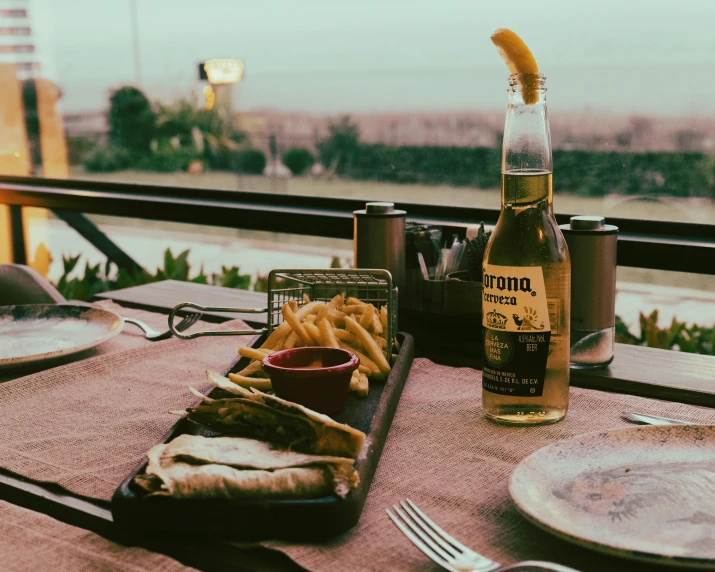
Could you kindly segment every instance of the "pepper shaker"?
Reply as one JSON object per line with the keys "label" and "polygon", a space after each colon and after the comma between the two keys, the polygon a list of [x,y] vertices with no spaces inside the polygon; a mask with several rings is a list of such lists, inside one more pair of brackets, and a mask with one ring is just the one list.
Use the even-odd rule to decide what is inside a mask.
{"label": "pepper shaker", "polygon": [[568,225],[560,225],[568,246],[571,259],[571,367],[579,369],[593,368],[606,366],[613,360],[615,337],[615,314],[617,234],[619,229],[615,226],[606,224],[603,216],[573,216]]}
{"label": "pepper shaker", "polygon": [[354,256],[356,268],[379,269],[385,269],[391,273],[394,285],[400,287],[404,286],[405,268],[405,223],[406,211],[394,209],[394,203],[382,202],[368,202],[364,210],[354,210]]}

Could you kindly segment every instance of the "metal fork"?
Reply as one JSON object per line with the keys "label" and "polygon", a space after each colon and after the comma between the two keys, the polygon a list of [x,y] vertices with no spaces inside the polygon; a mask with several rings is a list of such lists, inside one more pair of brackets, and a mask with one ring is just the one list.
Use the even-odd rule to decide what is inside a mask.
{"label": "metal fork", "polygon": [[387,514],[393,522],[413,544],[432,560],[447,570],[454,572],[489,572],[496,571],[501,572],[532,569],[556,572],[579,572],[571,568],[554,563],[539,561],[525,561],[505,567],[473,551],[460,543],[438,526],[410,500],[406,499],[398,505],[393,505],[392,509],[398,516],[386,508]]}
{"label": "metal fork", "polygon": [[623,412],[622,417],[628,421],[635,423],[649,425],[690,425],[694,423],[681,420],[641,413],[633,412]]}
{"label": "metal fork", "polygon": [[[170,329],[164,332],[160,332],[151,328],[142,321],[132,318],[124,318],[124,322],[136,325],[144,331],[146,335],[146,339],[152,341],[158,341],[168,339],[172,337],[172,333]],[[175,327],[180,333],[190,328],[194,324],[202,317],[202,313],[190,313],[181,320]]]}

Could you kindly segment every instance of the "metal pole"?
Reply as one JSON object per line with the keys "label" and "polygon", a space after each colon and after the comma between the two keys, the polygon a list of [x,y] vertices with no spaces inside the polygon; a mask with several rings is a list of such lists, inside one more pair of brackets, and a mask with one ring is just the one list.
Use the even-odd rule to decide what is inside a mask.
{"label": "metal pole", "polygon": [[141,67],[139,47],[138,18],[136,0],[130,0],[131,28],[132,26],[133,53],[137,87],[141,85],[142,80],[141,77]]}
{"label": "metal pole", "polygon": [[12,261],[16,264],[27,264],[27,258],[24,228],[22,213],[22,207],[17,205],[12,205],[9,207],[10,211],[11,241],[12,241]]}

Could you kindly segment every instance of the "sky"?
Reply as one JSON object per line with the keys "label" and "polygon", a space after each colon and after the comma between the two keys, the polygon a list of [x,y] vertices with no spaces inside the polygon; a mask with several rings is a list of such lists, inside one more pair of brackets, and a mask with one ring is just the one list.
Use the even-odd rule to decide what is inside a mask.
{"label": "sky", "polygon": [[498,27],[508,27],[523,36],[547,77],[549,110],[610,112],[622,114],[715,116],[715,0],[430,0],[137,0],[137,39],[140,55],[140,71],[134,64],[130,0],[30,0],[31,16],[45,71],[64,88],[64,111],[88,111],[106,108],[108,90],[124,84],[139,84],[151,97],[165,99],[198,92],[197,62],[212,58],[237,58],[245,61],[245,76],[235,95],[237,109],[274,109],[320,113],[400,111],[495,110],[505,107],[507,70],[488,37]]}

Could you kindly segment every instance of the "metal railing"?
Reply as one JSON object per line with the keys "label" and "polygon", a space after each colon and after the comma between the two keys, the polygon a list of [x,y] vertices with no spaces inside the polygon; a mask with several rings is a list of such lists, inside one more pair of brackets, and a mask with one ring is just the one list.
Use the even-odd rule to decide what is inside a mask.
{"label": "metal railing", "polygon": [[[353,238],[352,212],[364,207],[365,200],[378,200],[375,196],[359,200],[150,185],[0,176],[0,203],[18,207],[28,206],[48,208],[67,220],[63,212],[99,214],[234,228],[346,239]],[[664,221],[639,220],[609,217],[608,222],[619,226],[618,264],[624,266],[715,275],[715,225]],[[500,210],[431,205],[397,204],[407,211],[409,220],[446,226],[447,231],[463,234],[466,226],[483,221],[489,225],[496,222]],[[13,248],[16,253],[24,250],[24,245],[16,243],[23,238],[19,209],[13,209]],[[102,250],[108,257],[120,256],[104,243]],[[568,222],[570,215],[560,214],[556,217],[560,224]],[[94,243],[100,238],[89,231],[84,236]],[[122,259],[123,265],[132,264],[128,260]]]}

